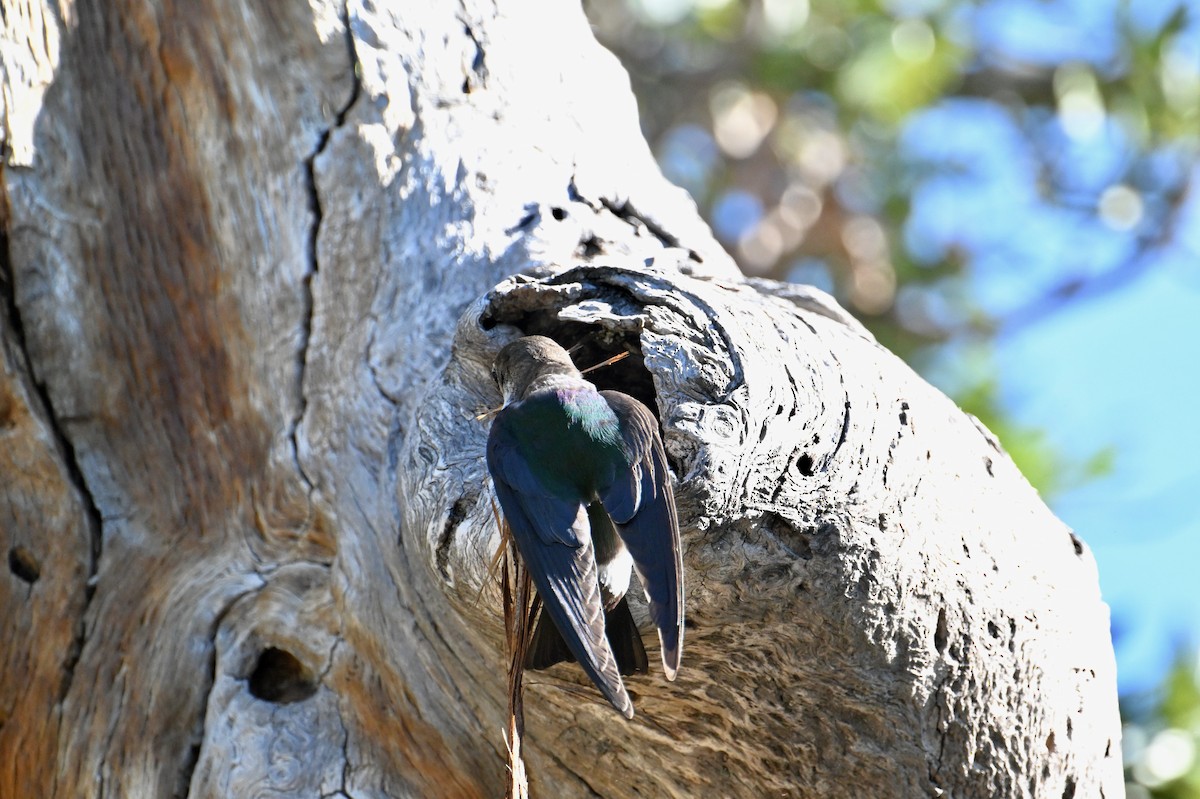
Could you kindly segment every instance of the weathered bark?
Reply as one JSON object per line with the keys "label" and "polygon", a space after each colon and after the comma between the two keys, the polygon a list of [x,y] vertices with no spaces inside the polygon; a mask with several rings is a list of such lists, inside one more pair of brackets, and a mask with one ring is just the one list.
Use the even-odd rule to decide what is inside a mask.
{"label": "weathered bark", "polygon": [[685,198],[655,170],[619,67],[591,38],[579,9],[557,4],[379,4],[18,0],[4,5],[0,346],[0,538],[9,563],[0,583],[0,796],[498,796],[504,783],[505,683],[498,594],[485,570],[497,543],[476,409],[497,402],[486,366],[512,327],[585,343],[580,359],[627,347],[637,356],[595,374],[658,408],[678,481],[689,616],[682,673],[674,684],[655,673],[629,681],[638,716],[623,722],[572,667],[528,675],[526,753],[534,795],[1121,796],[1113,657],[1089,552],[1050,514],[988,433],[908,370],[819,292],[739,278]]}

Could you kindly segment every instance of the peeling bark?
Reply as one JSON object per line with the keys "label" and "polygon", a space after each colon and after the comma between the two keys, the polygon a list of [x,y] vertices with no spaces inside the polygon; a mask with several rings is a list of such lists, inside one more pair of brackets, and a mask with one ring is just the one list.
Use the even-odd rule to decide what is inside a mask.
{"label": "peeling bark", "polygon": [[582,366],[625,348],[634,356],[593,374],[602,387],[620,387],[658,410],[678,484],[689,621],[679,681],[654,674],[629,680],[638,716],[624,723],[572,667],[527,675],[525,752],[533,795],[1121,796],[1113,659],[1091,554],[1049,513],[990,434],[884,350],[831,299],[812,289],[741,278],[681,192],[663,181],[640,134],[626,76],[592,38],[579,9],[560,4],[259,4],[227,0],[188,4],[20,1],[4,8],[0,253],[0,543],[8,563],[0,583],[0,796],[484,796],[503,790],[506,703],[500,602],[487,568],[497,543],[477,410],[498,401],[487,368],[499,345],[518,330],[576,343]]}

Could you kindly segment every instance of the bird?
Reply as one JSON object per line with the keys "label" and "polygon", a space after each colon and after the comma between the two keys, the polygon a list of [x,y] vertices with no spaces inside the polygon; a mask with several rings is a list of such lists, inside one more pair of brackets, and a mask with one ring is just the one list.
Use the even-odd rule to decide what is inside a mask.
{"label": "bird", "polygon": [[644,403],[620,391],[599,391],[574,365],[568,352],[550,337],[530,335],[509,342],[497,353],[491,373],[505,400],[488,434],[487,466],[518,551],[531,576],[542,607],[526,653],[525,667],[539,669],[566,660],[576,660],[613,707],[628,719],[635,711],[620,675],[649,671],[645,649],[626,600],[632,569],[638,572],[659,637],[664,675],[673,682],[680,667],[684,627],[684,594],[681,541],[671,478],[657,420]]}

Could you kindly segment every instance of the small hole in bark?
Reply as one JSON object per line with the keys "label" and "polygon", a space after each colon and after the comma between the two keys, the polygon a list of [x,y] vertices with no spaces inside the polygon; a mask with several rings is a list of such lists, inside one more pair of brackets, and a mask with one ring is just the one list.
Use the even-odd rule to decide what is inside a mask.
{"label": "small hole in bark", "polygon": [[797,462],[797,468],[800,473],[805,476],[812,476],[814,463],[812,458],[809,454],[805,453],[800,456]]}
{"label": "small hole in bark", "polygon": [[1052,753],[1056,751],[1056,745],[1055,734],[1052,730],[1049,734],[1046,741],[1046,747],[1048,752]]}
{"label": "small hole in bark", "polygon": [[999,638],[1000,634],[999,629],[993,622],[989,621],[987,627],[989,634],[994,638]]}
{"label": "small hole in bark", "polygon": [[1074,533],[1070,533],[1070,537],[1076,556],[1082,556],[1084,549],[1082,541]]}
{"label": "small hole in bark", "polygon": [[1063,799],[1074,799],[1076,791],[1076,782],[1073,777],[1067,776],[1063,794]]}
{"label": "small hole in bark", "polygon": [[9,552],[9,567],[11,572],[20,579],[29,584],[35,583],[40,577],[40,566],[37,560],[29,550],[22,546],[13,546]]}
{"label": "small hole in bark", "polygon": [[946,613],[944,608],[940,609],[936,625],[934,640],[935,646],[939,653],[944,653],[946,649],[948,641],[948,623]]}
{"label": "small hole in bark", "polygon": [[985,457],[984,460],[986,470],[989,476],[994,476],[993,465],[993,460],[989,457]]}
{"label": "small hole in bark", "polygon": [[298,659],[292,653],[273,647],[268,647],[261,652],[253,671],[248,680],[248,686],[252,695],[265,701],[281,704],[286,704],[306,699],[315,694],[317,687],[315,679]]}
{"label": "small hole in bark", "polygon": [[583,258],[589,259],[603,252],[603,243],[596,235],[591,235],[581,241],[575,251]]}
{"label": "small hole in bark", "polygon": [[557,207],[551,207],[551,214],[554,219],[558,221],[564,220],[567,216],[567,212],[563,208]]}

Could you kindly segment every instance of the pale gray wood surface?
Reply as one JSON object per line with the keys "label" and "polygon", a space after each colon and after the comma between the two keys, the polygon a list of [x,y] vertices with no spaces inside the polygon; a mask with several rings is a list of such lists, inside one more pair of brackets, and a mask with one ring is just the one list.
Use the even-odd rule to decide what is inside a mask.
{"label": "pale gray wood surface", "polygon": [[668,684],[657,671],[628,681],[638,716],[625,723],[573,667],[529,675],[527,759],[534,796],[1121,796],[1119,724],[1108,622],[1089,551],[1048,511],[990,434],[878,345],[830,299],[810,288],[743,280],[681,191],[663,181],[640,134],[627,79],[570,3],[250,3],[36,2],[5,2],[0,231],[0,539],[9,566],[0,576],[0,797],[491,796],[503,791],[505,689],[498,596],[485,571],[497,544],[478,411],[499,401],[486,369],[499,345],[519,329],[590,341],[581,358],[629,347],[635,356],[594,376],[638,395],[661,413],[684,529],[688,624],[680,679]]}

